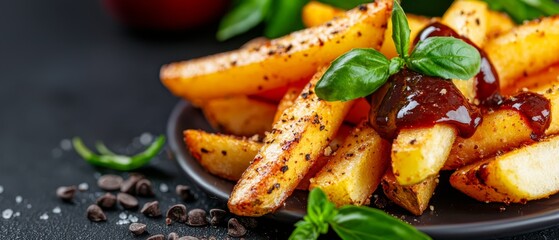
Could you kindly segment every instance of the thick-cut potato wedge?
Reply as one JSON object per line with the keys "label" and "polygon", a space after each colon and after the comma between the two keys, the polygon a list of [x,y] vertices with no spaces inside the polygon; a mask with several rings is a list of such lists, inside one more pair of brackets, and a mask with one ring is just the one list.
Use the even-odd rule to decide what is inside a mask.
{"label": "thick-cut potato wedge", "polygon": [[559,136],[554,136],[528,146],[517,149],[494,158],[461,168],[451,175],[450,182],[452,186],[473,198],[480,201],[489,202],[520,203],[525,203],[526,201],[544,198],[559,192],[559,145]]}
{"label": "thick-cut potato wedge", "polygon": [[511,85],[502,91],[505,95],[513,95],[519,91],[526,89],[533,92],[544,93],[554,86],[559,86],[559,63],[555,63],[555,64],[537,73],[518,79]]}
{"label": "thick-cut potato wedge", "polygon": [[342,16],[323,25],[305,29],[275,40],[256,48],[246,48],[183,62],[173,63],[163,66],[160,75],[163,84],[175,95],[189,100],[218,98],[239,95],[248,95],[283,86],[304,79],[309,79],[316,71],[318,67],[329,64],[333,60],[344,53],[354,48],[374,47],[378,49],[382,43],[387,20],[390,16],[393,0],[377,0],[374,2],[349,11]]}
{"label": "thick-cut potato wedge", "polygon": [[330,21],[336,17],[344,15],[344,10],[336,8],[330,5],[326,4],[316,1],[311,1],[305,5],[302,10],[302,18],[303,24],[307,27],[315,27]]}
{"label": "thick-cut potato wedge", "polygon": [[[411,14],[408,13],[407,16],[408,23],[411,31],[410,34],[410,43],[414,43],[413,42],[419,32],[426,26],[430,23],[430,19],[425,17]],[[384,37],[384,43],[379,51],[388,58],[390,59],[398,56],[392,36],[392,23],[390,19]]]}
{"label": "thick-cut potato wedge", "polygon": [[239,179],[263,144],[246,138],[242,138],[228,135],[214,134],[209,133],[199,130],[186,130],[184,133],[184,140],[192,156],[199,161],[202,166],[209,172],[213,174],[226,179],[235,181]]}
{"label": "thick-cut potato wedge", "polygon": [[418,183],[428,178],[428,177],[437,175],[448,157],[452,146],[457,134],[457,130],[452,126],[444,124],[437,124],[432,127],[412,129],[402,129],[395,140],[393,140],[391,157],[392,159],[392,168],[395,176],[399,184],[404,185],[410,185]]}
{"label": "thick-cut potato wedge", "polygon": [[265,138],[264,144],[250,166],[243,174],[241,178],[235,186],[228,201],[229,210],[234,214],[244,216],[260,216],[271,212],[280,207],[282,203],[293,191],[309,170],[333,137],[342,123],[345,116],[353,104],[353,101],[341,102],[330,102],[319,99],[314,92],[314,87],[327,69],[319,70],[291,107],[284,111],[280,120],[274,124],[273,129]]}
{"label": "thick-cut potato wedge", "polygon": [[283,97],[280,101],[277,107],[277,110],[274,116],[273,122],[277,122],[281,117],[281,116],[286,109],[292,106],[297,98],[300,94],[302,90],[302,88],[292,87],[293,88],[289,88]]}
{"label": "thick-cut potato wedge", "polygon": [[444,24],[452,28],[459,34],[463,36],[467,36],[470,40],[478,46],[483,46],[485,42],[489,23],[488,18],[488,7],[485,2],[474,0],[457,0],[447,9],[441,20]]}
{"label": "thick-cut potato wedge", "polygon": [[[532,131],[519,112],[513,110],[501,109],[483,116],[483,120],[472,137],[466,139],[458,137],[453,146],[450,155],[442,169],[448,170],[455,169],[494,155],[500,152],[508,151],[525,143],[530,143],[534,141],[531,138]],[[551,105],[550,111],[551,121],[549,128],[545,131],[546,135],[559,134],[559,103],[559,88],[556,86],[550,86],[539,92],[550,101]]]}
{"label": "thick-cut potato wedge", "polygon": [[493,38],[509,31],[515,27],[516,25],[512,19],[506,14],[501,12],[489,10],[487,15],[488,19],[487,24],[487,33],[486,37],[489,39]]}
{"label": "thick-cut potato wedge", "polygon": [[245,96],[240,96],[238,97],[224,98],[211,100],[202,105],[203,112],[206,118],[211,125],[220,132],[242,136],[251,136],[256,134],[263,135],[265,131],[269,131],[272,129],[273,119],[277,108],[275,105],[265,102],[252,99]]}
{"label": "thick-cut potato wedge", "polygon": [[405,186],[402,185],[397,182],[394,175],[390,169],[388,169],[382,179],[382,186],[384,194],[395,203],[415,215],[421,215],[426,209],[438,183],[438,175],[434,175],[416,184]]}
{"label": "thick-cut potato wedge", "polygon": [[513,84],[516,79],[541,71],[550,65],[559,61],[559,29],[559,16],[554,16],[528,22],[515,28],[508,32],[490,40],[486,44],[484,48],[499,75],[501,88],[505,88]]}
{"label": "thick-cut potato wedge", "polygon": [[383,174],[386,170],[389,164],[389,143],[382,139],[374,129],[369,125],[367,121],[363,121],[360,125],[355,128],[325,167],[311,179],[310,189],[319,188],[324,191],[330,200],[338,206],[350,204],[355,205],[368,205],[370,197],[377,187]]}

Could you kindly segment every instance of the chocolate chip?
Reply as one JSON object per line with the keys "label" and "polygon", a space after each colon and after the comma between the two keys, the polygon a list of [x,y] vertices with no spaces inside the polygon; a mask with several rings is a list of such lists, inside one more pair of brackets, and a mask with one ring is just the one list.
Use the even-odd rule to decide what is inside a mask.
{"label": "chocolate chip", "polygon": [[176,194],[184,201],[189,201],[193,200],[193,196],[190,190],[190,187],[185,185],[177,185],[176,188]]}
{"label": "chocolate chip", "polygon": [[107,175],[104,175],[99,178],[97,183],[100,188],[104,190],[109,191],[119,190],[122,184],[123,180],[123,178],[117,175],[109,174],[105,174]]}
{"label": "chocolate chip", "polygon": [[177,240],[198,240],[200,239],[192,236],[184,236],[182,237],[181,237]]}
{"label": "chocolate chip", "polygon": [[246,227],[252,229],[256,228],[258,226],[258,222],[255,218],[243,217],[238,219],[241,224]]}
{"label": "chocolate chip", "polygon": [[149,197],[154,195],[151,182],[147,179],[141,179],[136,183],[136,187],[135,190],[137,195],[140,196],[144,196]]}
{"label": "chocolate chip", "polygon": [[165,238],[163,234],[156,234],[158,235],[153,235],[147,238],[147,240],[165,240]]}
{"label": "chocolate chip", "polygon": [[120,204],[121,205],[126,209],[133,209],[138,207],[138,200],[134,197],[126,193],[118,193],[117,195],[117,199]]}
{"label": "chocolate chip", "polygon": [[172,232],[167,236],[167,240],[177,240],[179,239],[179,235],[177,233],[173,232]]}
{"label": "chocolate chip", "polygon": [[145,215],[149,217],[157,217],[161,216],[161,211],[159,207],[159,202],[157,201],[151,201],[153,202],[149,202],[145,203],[143,207],[140,212]]}
{"label": "chocolate chip", "polygon": [[108,209],[113,208],[116,204],[116,196],[110,193],[105,193],[104,195],[98,198],[97,197],[96,204],[99,206],[104,209]]}
{"label": "chocolate chip", "polygon": [[[166,222],[168,226],[172,221],[177,222],[183,223],[186,222],[187,218],[187,210],[185,205],[181,204],[177,204],[172,206],[168,209],[166,215]],[[168,218],[169,220],[168,222],[167,220]]]}
{"label": "chocolate chip", "polygon": [[194,209],[188,212],[188,217],[187,224],[191,226],[204,226],[208,224],[206,217],[206,211],[202,209]]}
{"label": "chocolate chip", "polygon": [[73,198],[77,189],[76,188],[75,186],[62,186],[57,188],[56,193],[57,197],[65,201],[72,201]]}
{"label": "chocolate chip", "polygon": [[102,221],[106,221],[106,216],[102,210],[98,205],[93,204],[89,206],[86,211],[87,217],[90,221],[97,222]]}
{"label": "chocolate chip", "polygon": [[239,221],[235,218],[231,218],[228,222],[228,229],[227,234],[232,237],[241,237],[245,235],[247,231],[245,227],[239,223]]}
{"label": "chocolate chip", "polygon": [[211,216],[210,223],[213,226],[219,225],[224,218],[227,212],[225,210],[219,209],[212,209],[208,212],[210,212],[210,218]]}
{"label": "chocolate chip", "polygon": [[135,235],[140,235],[144,233],[146,229],[146,224],[140,223],[133,223],[129,225],[129,230]]}
{"label": "chocolate chip", "polygon": [[144,176],[140,174],[130,174],[129,178],[125,180],[122,184],[119,191],[130,194],[135,194],[135,190],[137,182],[142,179],[144,178]]}

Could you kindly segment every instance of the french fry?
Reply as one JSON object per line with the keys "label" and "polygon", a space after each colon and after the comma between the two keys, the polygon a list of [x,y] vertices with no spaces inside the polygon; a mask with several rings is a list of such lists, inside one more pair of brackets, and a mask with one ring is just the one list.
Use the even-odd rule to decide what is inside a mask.
{"label": "french fry", "polygon": [[237,181],[248,166],[263,144],[246,138],[237,137],[229,135],[215,134],[208,133],[200,130],[187,130],[183,132],[185,142],[192,156],[199,161],[202,166],[209,172],[220,177],[233,181]]}
{"label": "french fry", "polygon": [[[504,109],[501,109],[484,115],[483,120],[472,137],[465,139],[458,137],[453,146],[450,155],[443,168],[447,170],[455,169],[469,164],[484,158],[490,157],[500,152],[506,151],[524,144],[534,142],[531,138],[532,131],[521,115],[517,111]],[[551,84],[545,88],[541,88],[539,93],[549,100],[551,105],[550,111],[551,121],[549,128],[544,132],[547,135],[559,134],[559,116],[559,98],[559,88]]]}
{"label": "french fry", "polygon": [[342,16],[321,26],[305,29],[275,40],[256,48],[246,48],[183,62],[172,63],[162,67],[160,75],[163,84],[175,95],[190,100],[210,99],[241,95],[249,95],[280,87],[304,79],[309,79],[315,72],[318,67],[329,64],[333,60],[344,53],[354,48],[367,47],[379,48],[382,43],[387,20],[392,10],[392,0],[377,0],[377,1],[349,11]]}
{"label": "french fry", "polygon": [[[425,17],[407,13],[407,17],[408,23],[410,27],[411,32],[410,33],[410,43],[413,42],[419,32],[426,26],[430,23],[430,19]],[[388,58],[390,59],[398,56],[392,36],[392,24],[390,19],[384,37],[383,45],[379,51]]]}
{"label": "french fry", "polygon": [[345,12],[341,9],[336,8],[327,4],[322,3],[317,1],[311,1],[305,5],[302,10],[302,18],[303,24],[307,27],[315,27],[330,21],[336,17],[341,17]]}
{"label": "french fry", "polygon": [[413,214],[418,216],[422,214],[426,209],[438,183],[438,175],[433,175],[418,183],[412,185],[404,186],[398,183],[391,169],[388,169],[382,179],[382,186],[384,194],[395,203]]}
{"label": "french fry", "polygon": [[559,192],[559,153],[559,136],[555,136],[549,138],[525,147],[519,148],[494,158],[461,168],[451,175],[450,181],[451,185],[474,199],[485,202],[524,203],[527,201],[544,198]]}
{"label": "french fry", "polygon": [[412,185],[421,182],[431,176],[437,176],[449,155],[452,146],[457,134],[457,130],[452,126],[444,124],[437,124],[432,127],[408,129],[402,129],[395,140],[393,142],[391,155],[393,172],[398,183],[402,185]]}
{"label": "french fry", "polygon": [[276,111],[274,117],[273,122],[277,122],[281,117],[281,116],[286,109],[292,106],[297,98],[300,94],[302,90],[302,88],[292,87],[293,88],[289,88],[279,103]]}
{"label": "french fry", "polygon": [[273,129],[265,138],[264,145],[235,186],[228,201],[229,210],[234,214],[244,216],[260,216],[271,212],[278,208],[293,191],[309,170],[333,137],[342,123],[345,116],[353,104],[353,101],[341,102],[330,102],[319,99],[314,92],[314,87],[327,69],[323,68],[317,72],[311,81],[296,100],[294,105],[284,111],[280,120],[274,124]]}
{"label": "french fry", "polygon": [[506,88],[514,83],[516,79],[541,71],[550,65],[559,61],[559,45],[559,16],[554,16],[528,22],[520,26],[514,28],[510,31],[488,41],[484,48],[499,75],[501,88]]}
{"label": "french fry", "polygon": [[277,108],[275,105],[265,102],[252,99],[245,96],[215,99],[214,99],[207,102],[202,105],[203,112],[206,118],[211,125],[220,132],[242,136],[251,136],[256,134],[263,135],[265,131],[269,131],[272,129],[273,119]]}
{"label": "french fry", "polygon": [[489,10],[488,13],[487,18],[488,16],[487,25],[487,36],[485,36],[489,39],[494,38],[513,29],[516,25],[512,19],[507,15],[504,13],[496,11]]}
{"label": "french fry", "polygon": [[390,145],[369,125],[367,121],[363,121],[360,125],[356,127],[346,139],[343,144],[333,156],[331,160],[310,181],[310,189],[315,188],[319,188],[324,191],[330,200],[338,206],[350,204],[355,205],[368,205],[370,197],[377,187],[381,178],[389,164],[389,151]]}
{"label": "french fry", "polygon": [[533,92],[544,93],[554,86],[559,86],[559,63],[555,63],[555,64],[537,73],[518,79],[511,85],[502,91],[505,95],[513,95],[519,91],[526,89]]}

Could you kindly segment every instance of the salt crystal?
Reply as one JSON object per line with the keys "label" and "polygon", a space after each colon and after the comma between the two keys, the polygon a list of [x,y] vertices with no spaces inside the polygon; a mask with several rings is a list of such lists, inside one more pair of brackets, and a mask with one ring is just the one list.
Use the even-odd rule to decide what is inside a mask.
{"label": "salt crystal", "polygon": [[0,185],[0,194],[3,193],[4,189],[3,186]]}
{"label": "salt crystal", "polygon": [[81,191],[87,191],[89,189],[89,185],[88,184],[84,182],[85,183],[80,183],[78,186],[78,190]]}
{"label": "salt crystal", "polygon": [[127,214],[123,212],[119,214],[119,218],[122,219],[126,219],[127,218]]}
{"label": "salt crystal", "polygon": [[68,151],[72,149],[72,144],[70,140],[68,139],[65,139],[61,140],[60,144],[60,148],[65,151]]}
{"label": "salt crystal", "polygon": [[15,200],[17,204],[21,203],[23,200],[24,199],[20,196],[16,196]]}
{"label": "salt crystal", "polygon": [[153,140],[153,136],[149,133],[142,133],[139,139],[140,143],[145,146],[149,145],[152,141]]}
{"label": "salt crystal", "polygon": [[19,217],[21,215],[20,212],[15,212],[13,215],[13,217]]}
{"label": "salt crystal", "polygon": [[137,217],[133,215],[129,215],[128,218],[129,221],[134,223],[138,222],[138,217]]}
{"label": "salt crystal", "polygon": [[11,218],[13,214],[13,210],[11,209],[7,209],[2,212],[2,217],[5,219],[9,219]]}
{"label": "salt crystal", "polygon": [[167,192],[168,192],[169,188],[167,187],[169,186],[164,183],[161,183],[159,187],[159,190],[164,193]]}
{"label": "salt crystal", "polygon": [[431,211],[435,211],[433,210],[435,209],[433,205],[430,205],[429,208]]}
{"label": "salt crystal", "polygon": [[47,213],[46,212],[42,214],[39,218],[42,220],[48,220],[49,217]]}
{"label": "salt crystal", "polygon": [[126,225],[130,223],[130,221],[125,219],[121,219],[115,224],[120,225]]}
{"label": "salt crystal", "polygon": [[60,214],[61,212],[61,208],[59,206],[55,206],[57,207],[53,208],[52,212],[56,214]]}

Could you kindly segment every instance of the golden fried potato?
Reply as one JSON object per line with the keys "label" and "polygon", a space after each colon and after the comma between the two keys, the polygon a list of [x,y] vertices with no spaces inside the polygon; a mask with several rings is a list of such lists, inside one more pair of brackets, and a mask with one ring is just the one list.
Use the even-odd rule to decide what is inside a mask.
{"label": "golden fried potato", "polygon": [[279,121],[274,124],[273,129],[265,138],[264,144],[250,166],[244,173],[235,186],[228,201],[228,206],[231,213],[242,216],[260,216],[271,212],[278,208],[293,191],[315,162],[329,142],[335,135],[343,120],[354,101],[340,102],[330,102],[319,99],[314,92],[314,87],[327,68],[319,70],[292,106],[284,111]]}
{"label": "golden fried potato", "polygon": [[329,64],[333,60],[344,53],[354,48],[374,47],[379,48],[382,43],[387,20],[392,10],[392,0],[379,0],[349,11],[342,16],[323,25],[312,28],[308,28],[271,41],[267,44],[254,48],[246,48],[187,61],[168,64],[162,67],[160,75],[163,84],[175,95],[189,100],[210,99],[241,95],[249,95],[280,87],[304,79],[310,79],[318,67]]}
{"label": "golden fried potato", "polygon": [[215,99],[214,99],[207,102],[202,105],[202,109],[205,116],[208,121],[214,128],[220,132],[242,136],[251,136],[256,134],[263,135],[265,131],[270,131],[272,128],[273,120],[277,107],[276,105],[261,101],[251,99],[245,96]]}
{"label": "golden fried potato", "polygon": [[556,86],[559,86],[559,62],[537,73],[518,79],[511,85],[502,91],[505,95],[513,95],[519,91],[528,90],[532,92],[543,93],[547,92],[551,88],[556,88]]}
{"label": "golden fried potato", "polygon": [[516,25],[512,19],[506,14],[501,12],[489,10],[488,13],[487,18],[488,16],[487,25],[487,33],[486,37],[489,39],[494,38],[513,29]]}
{"label": "golden fried potato", "polygon": [[302,90],[302,88],[292,87],[293,88],[289,88],[283,97],[280,101],[278,105],[277,110],[275,113],[274,117],[273,122],[277,122],[281,117],[281,116],[286,109],[292,106],[297,98],[300,94]]}
{"label": "golden fried potato", "polygon": [[322,3],[317,1],[311,1],[305,5],[302,10],[302,21],[306,27],[315,27],[323,24],[335,18],[344,15],[344,10],[336,8],[327,4]]}
{"label": "golden fried potato", "polygon": [[384,194],[395,203],[415,215],[421,215],[426,209],[438,183],[438,175],[434,175],[416,184],[404,186],[400,184],[396,180],[394,175],[390,169],[388,169],[382,179],[382,186]]}
{"label": "golden fried potato", "polygon": [[408,129],[402,129],[395,140],[393,142],[391,155],[393,172],[398,183],[402,185],[411,185],[421,182],[429,177],[437,175],[448,157],[452,146],[457,134],[457,130],[452,126],[444,124],[437,124],[432,127]]}
{"label": "golden fried potato", "polygon": [[470,0],[459,0],[453,2],[451,6],[446,11],[441,20],[444,24],[452,28],[459,34],[463,36],[467,36],[470,40],[478,46],[483,46],[485,42],[489,23],[488,14],[489,10],[487,5],[484,1]]}
{"label": "golden fried potato", "polygon": [[209,172],[213,174],[226,179],[235,181],[239,179],[263,144],[246,138],[242,138],[228,135],[214,134],[209,133],[199,130],[186,130],[184,133],[184,141],[192,156],[199,161],[202,166]]}
{"label": "golden fried potato", "polygon": [[377,187],[383,174],[386,170],[389,164],[389,143],[382,139],[378,134],[368,123],[368,121],[363,121],[360,125],[355,128],[344,142],[332,158],[316,176],[310,180],[310,189],[315,188],[319,188],[325,192],[329,199],[338,206],[350,204],[355,205],[365,205],[369,204],[369,199]]}
{"label": "golden fried potato", "polygon": [[451,175],[450,181],[451,185],[474,199],[485,202],[524,203],[527,201],[544,198],[559,192],[559,153],[559,136],[555,136],[530,145],[519,148],[494,158],[461,168]]}
{"label": "golden fried potato", "polygon": [[510,31],[506,33],[494,38],[487,42],[484,48],[500,77],[500,82],[501,88],[505,88],[513,84],[518,78],[538,72],[546,68],[551,64],[559,62],[559,30],[559,15],[528,22],[514,28]]}

